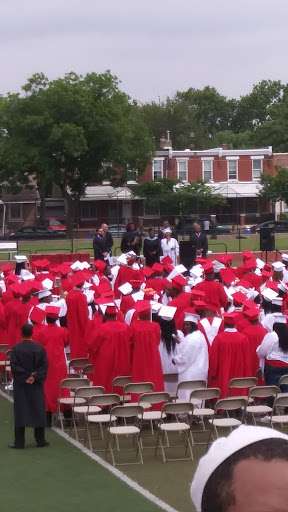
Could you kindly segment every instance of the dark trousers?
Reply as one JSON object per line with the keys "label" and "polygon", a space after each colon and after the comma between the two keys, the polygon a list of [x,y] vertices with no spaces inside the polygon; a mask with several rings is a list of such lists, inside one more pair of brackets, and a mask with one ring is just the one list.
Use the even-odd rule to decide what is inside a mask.
{"label": "dark trousers", "polygon": [[[25,442],[25,427],[15,427],[15,445],[19,448],[24,448]],[[45,428],[43,427],[35,427],[34,430],[34,434],[36,442],[38,446],[42,446],[45,442]]]}
{"label": "dark trousers", "polygon": [[[284,375],[288,375],[288,368],[286,367],[275,367],[266,362],[265,365],[264,373],[266,384],[267,385],[273,385],[278,386],[280,378]],[[288,385],[284,385],[280,387],[282,393],[287,393],[288,391]],[[268,405],[273,408],[274,399],[270,397],[268,400]],[[285,414],[287,414],[286,410],[285,409]]]}

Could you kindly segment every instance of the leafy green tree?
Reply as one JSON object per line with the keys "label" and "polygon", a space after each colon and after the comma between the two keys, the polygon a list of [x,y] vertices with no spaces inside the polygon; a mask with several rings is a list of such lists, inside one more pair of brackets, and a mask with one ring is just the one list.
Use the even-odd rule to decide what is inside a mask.
{"label": "leafy green tree", "polygon": [[[0,124],[1,128],[0,155],[2,164],[1,181],[6,183],[7,187],[28,186],[31,173],[36,175],[40,194],[44,199],[47,183],[55,182],[59,187],[68,205],[68,232],[72,230],[80,199],[89,183],[100,183],[104,178],[114,179],[115,183],[125,180],[129,169],[137,170],[140,176],[150,161],[154,151],[154,144],[136,106],[125,93],[120,91],[118,79],[108,71],[103,74],[90,73],[83,77],[72,73],[51,82],[42,74],[34,75],[23,88],[24,95],[8,95],[1,110]],[[113,162],[113,168],[105,166],[104,162]]]}
{"label": "leafy green tree", "polygon": [[275,169],[277,173],[275,176],[262,174],[260,181],[262,187],[259,193],[260,196],[266,199],[270,200],[274,203],[281,200],[288,204],[288,168],[280,166]]}

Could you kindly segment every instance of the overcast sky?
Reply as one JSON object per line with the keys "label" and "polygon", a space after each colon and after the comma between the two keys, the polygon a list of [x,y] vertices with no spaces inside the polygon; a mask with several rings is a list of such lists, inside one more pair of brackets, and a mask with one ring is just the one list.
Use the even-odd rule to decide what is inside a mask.
{"label": "overcast sky", "polygon": [[18,91],[32,73],[43,71],[51,80],[73,70],[78,73],[96,72],[101,73],[108,69],[122,81],[121,88],[132,97],[142,101],[164,99],[179,90],[185,90],[190,87],[201,88],[206,85],[215,86],[219,92],[230,97],[237,97],[250,91],[254,83],[267,78],[288,82],[288,0],[172,0],[40,0],[1,0],[0,22],[0,94]]}

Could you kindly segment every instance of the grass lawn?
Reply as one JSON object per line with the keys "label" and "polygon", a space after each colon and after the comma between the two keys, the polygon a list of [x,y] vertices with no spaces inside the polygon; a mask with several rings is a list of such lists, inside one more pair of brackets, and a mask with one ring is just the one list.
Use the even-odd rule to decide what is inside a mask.
{"label": "grass lawn", "polygon": [[3,510],[12,510],[16,512],[25,512],[39,510],[43,512],[50,512],[54,510],[58,512],[69,512],[73,509],[82,512],[97,510],[104,512],[161,512],[160,508],[133,490],[113,475],[59,436],[50,429],[46,435],[52,446],[42,449],[36,449],[32,434],[32,429],[27,429],[26,442],[27,448],[23,450],[10,450],[7,444],[13,441],[13,405],[0,396],[0,413],[1,473],[1,501]]}

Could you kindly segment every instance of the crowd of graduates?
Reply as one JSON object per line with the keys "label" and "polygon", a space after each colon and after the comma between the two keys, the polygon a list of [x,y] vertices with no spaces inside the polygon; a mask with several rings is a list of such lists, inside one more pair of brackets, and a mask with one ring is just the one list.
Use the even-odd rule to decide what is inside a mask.
{"label": "crowd of graduates", "polygon": [[[259,383],[277,384],[281,375],[288,373],[288,329],[286,324],[288,291],[288,254],[270,265],[257,258],[249,251],[243,251],[243,264],[233,269],[231,254],[221,255],[214,261],[199,257],[190,270],[179,264],[174,265],[169,255],[162,257],[160,262],[144,266],[134,251],[119,256],[110,266],[109,261],[97,260],[91,264],[79,261],[52,266],[48,258],[37,259],[29,266],[26,257],[16,256],[16,268],[5,264],[1,269],[0,331],[2,343],[8,343],[10,349],[21,340],[21,327],[28,322],[33,326],[32,340],[46,349],[49,365],[44,387],[48,417],[56,412],[61,381],[67,376],[67,353],[71,359],[87,357],[95,369],[90,378],[94,385],[104,386],[107,393],[111,392],[114,378],[121,375],[132,375],[132,382],[153,382],[155,391],[176,391],[177,382],[204,378],[208,386],[221,388],[221,398],[226,396],[230,378],[255,376],[260,367]],[[167,374],[175,374],[174,383],[163,378]],[[183,389],[180,398],[188,398],[189,392]]]}

